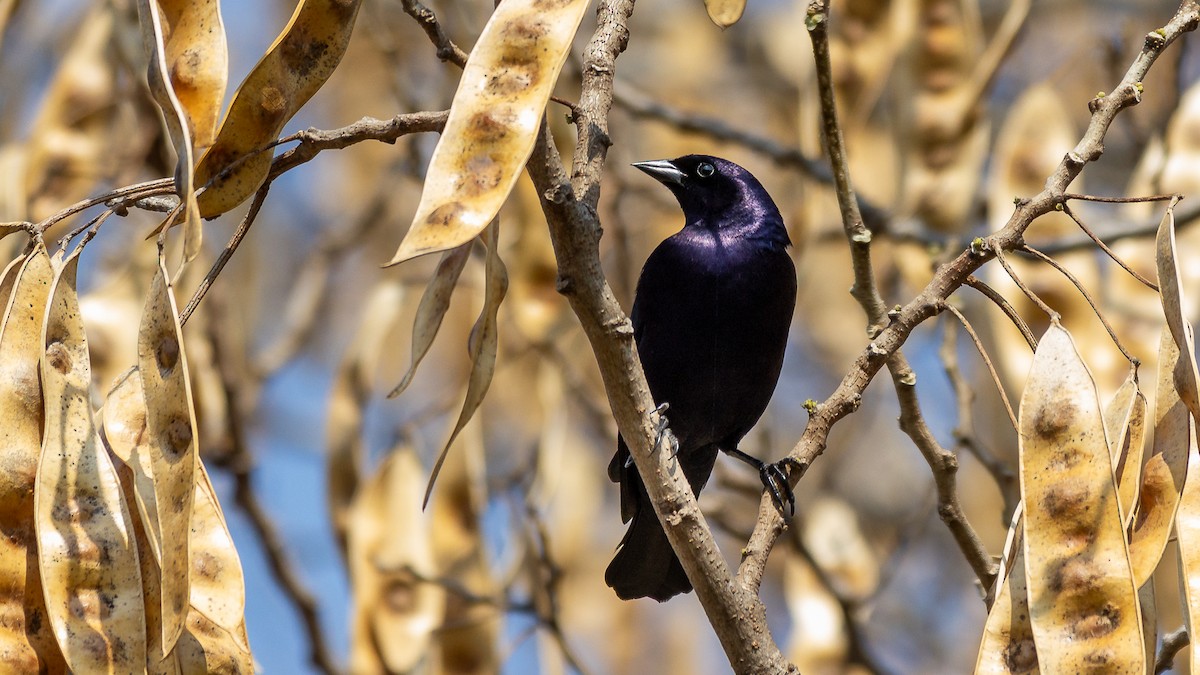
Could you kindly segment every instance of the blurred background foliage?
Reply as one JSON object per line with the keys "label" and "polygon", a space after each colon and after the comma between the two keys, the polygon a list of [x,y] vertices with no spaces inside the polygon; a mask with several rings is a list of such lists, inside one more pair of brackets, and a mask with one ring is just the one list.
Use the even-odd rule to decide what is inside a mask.
{"label": "blurred background foliage", "polygon": [[[433,350],[402,397],[384,399],[408,366],[414,310],[435,263],[430,257],[380,270],[412,218],[435,137],[413,134],[392,145],[362,142],[289,172],[277,180],[255,227],[186,329],[201,444],[246,570],[246,628],[264,672],[401,671],[422,663],[434,672],[720,673],[729,667],[693,594],[665,604],[619,602],[601,578],[621,531],[616,492],[604,473],[616,436],[591,350],[555,285],[556,268],[536,194],[524,178],[502,212],[501,252],[512,282],[501,311],[499,367],[483,407],[455,444],[426,512],[419,505],[430,465],[458,414],[470,365],[466,343],[484,293],[482,246],[469,259]],[[878,209],[875,264],[888,303],[902,303],[923,286],[940,257],[1005,223],[1015,198],[1034,194],[1084,128],[1088,100],[1118,80],[1148,28],[1165,22],[1175,5],[1164,1],[1007,3],[990,0],[847,0],[833,3],[833,64],[854,179],[861,197]],[[801,292],[783,375],[770,409],[741,449],[763,458],[781,457],[807,422],[802,402],[826,397],[868,340],[861,311],[848,294],[852,272],[832,190],[789,151],[819,161],[818,108],[803,3],[753,1],[739,24],[718,30],[697,0],[657,0],[638,4],[618,72],[610,154],[601,206],[605,273],[627,309],[641,264],[654,246],[681,225],[669,194],[628,166],[633,161],[704,151],[750,167],[776,198],[792,232]],[[964,673],[974,661],[986,612],[973,576],[938,517],[930,471],[895,423],[897,407],[886,383],[876,384],[800,485],[798,515],[773,556],[763,594],[777,639],[804,673]],[[0,69],[0,221],[38,220],[78,200],[130,183],[172,175],[174,158],[146,84],[135,6],[125,0],[0,1],[4,27]],[[973,346],[945,316],[917,330],[908,346],[928,420],[942,444],[959,450],[963,507],[990,550],[999,555],[1015,499],[1016,437]],[[342,65],[284,132],[449,106],[460,71],[444,63],[399,0],[366,0]],[[1097,194],[1195,193],[1200,103],[1192,38],[1170,50],[1145,83],[1145,101],[1118,118],[1100,159],[1072,189]],[[154,264],[153,213],[110,220],[82,260],[80,290],[98,397],[135,357],[137,321]],[[1157,298],[1078,243],[1077,226],[1057,212],[1034,223],[1026,239],[1057,256],[1098,296],[1131,350],[1152,368],[1160,321]],[[1022,278],[1061,313],[1108,399],[1127,374],[1126,364],[1076,290],[1043,264],[1017,259]],[[723,460],[701,502],[731,560],[752,526],[761,487],[745,467]],[[292,13],[292,0],[224,3],[232,84],[244,77]],[[1032,355],[1022,339],[981,297],[966,289],[955,297],[980,330],[1012,400],[1018,398]],[[451,38],[468,51],[492,9],[490,0],[430,2]],[[1109,236],[1157,222],[1156,207],[1082,204],[1076,215]],[[190,295],[244,208],[206,224],[206,251],[177,284]],[[554,94],[570,101],[578,94],[581,47],[595,25],[590,10]],[[1047,322],[992,263],[986,275],[1040,334]],[[1200,298],[1200,233],[1181,229],[1185,286]],[[1115,247],[1136,269],[1153,274],[1153,241],[1126,237]],[[574,145],[564,107],[552,103],[546,112],[564,148]],[[1157,592],[1175,598],[1176,576],[1167,564]],[[1161,626],[1181,623],[1162,603]]]}

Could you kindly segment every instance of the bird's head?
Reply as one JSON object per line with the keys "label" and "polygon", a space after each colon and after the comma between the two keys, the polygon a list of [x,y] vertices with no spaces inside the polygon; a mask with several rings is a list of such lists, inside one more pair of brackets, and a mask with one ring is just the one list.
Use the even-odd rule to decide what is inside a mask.
{"label": "bird's head", "polygon": [[737,231],[739,235],[780,239],[784,245],[789,243],[779,210],[759,181],[746,169],[730,161],[706,155],[687,155],[675,159],[638,162],[632,165],[661,182],[675,195],[685,215],[687,226],[697,226],[720,230]]}

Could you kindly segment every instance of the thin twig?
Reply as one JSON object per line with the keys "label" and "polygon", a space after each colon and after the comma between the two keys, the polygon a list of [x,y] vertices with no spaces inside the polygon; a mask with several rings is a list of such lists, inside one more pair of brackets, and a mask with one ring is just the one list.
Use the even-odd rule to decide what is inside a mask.
{"label": "thin twig", "polygon": [[1147,279],[1129,266],[1122,260],[1098,237],[1094,233],[1091,229],[1087,227],[1068,205],[1063,203],[1063,211],[1072,218],[1079,228],[1105,253],[1116,263],[1137,280],[1158,294],[1159,288],[1157,284]]}
{"label": "thin twig", "polygon": [[[1156,216],[1140,222],[1118,222],[1095,232],[1099,238],[1110,243],[1131,238],[1152,237],[1157,231],[1161,218]],[[1094,244],[1093,239],[1081,233],[1075,236],[1066,237],[1052,241],[1039,243],[1039,249],[1048,254],[1056,254],[1075,250],[1090,249]],[[1200,217],[1200,202],[1193,201],[1187,208],[1176,211],[1175,216],[1177,230],[1195,224]]]}
{"label": "thin twig", "polygon": [[449,37],[440,24],[434,12],[417,0],[401,0],[402,9],[416,21],[437,49],[437,57],[444,62],[452,63],[460,68],[464,68],[469,55],[454,43]]}
{"label": "thin twig", "polygon": [[57,223],[75,214],[97,205],[108,204],[110,209],[117,210],[117,205],[113,202],[126,203],[151,196],[174,193],[174,181],[170,178],[163,178],[127,186],[113,190],[98,196],[89,198],[76,203],[58,212],[35,225],[39,232],[44,232]]}
{"label": "thin twig", "polygon": [[84,240],[80,242],[79,247],[81,248],[96,235],[100,226],[115,212],[111,209],[107,209],[91,219],[87,222],[61,237],[57,244],[58,249],[65,249],[71,240],[83,232],[88,231],[88,236]]}
{"label": "thin twig", "polygon": [[1170,200],[1178,195],[1173,194],[1167,194],[1133,197],[1122,197],[1102,196],[1072,193],[1064,193],[1064,200],[1078,200],[1105,203],[1138,203],[1164,201]]}
{"label": "thin twig", "polygon": [[813,47],[817,78],[823,135],[826,142],[844,232],[849,244],[854,277],[851,293],[866,313],[868,322],[867,335],[873,339],[887,323],[887,308],[878,290],[871,261],[870,245],[873,234],[864,225],[848,167],[848,154],[837,114],[828,35],[829,9],[827,0],[814,0],[809,3],[806,24]]}
{"label": "thin twig", "polygon": [[1088,303],[1097,317],[1101,322],[1115,344],[1128,361],[1136,366],[1140,364],[1140,360],[1133,356],[1125,347],[1116,334],[1113,328],[1091,295],[1073,274],[1057,261],[1025,243],[1021,249],[1055,268],[1075,286]]}
{"label": "thin twig", "polygon": [[911,439],[929,465],[934,479],[937,496],[937,513],[950,532],[983,588],[988,588],[995,582],[996,566],[981,539],[967,520],[958,497],[956,477],[959,465],[957,456],[940,445],[926,424],[919,405],[914,378],[910,384],[896,387],[900,408],[900,427]]}
{"label": "thin twig", "polygon": [[966,317],[952,304],[944,303],[945,309],[951,312],[960,322],[972,340],[991,376],[1002,401],[1013,428],[1019,432],[1019,425],[1016,417],[998,374],[980,338]]}
{"label": "thin twig", "polygon": [[347,126],[330,130],[306,129],[281,138],[274,145],[296,141],[300,144],[273,158],[268,180],[311,160],[324,150],[342,149],[367,140],[373,140],[391,144],[403,136],[415,133],[440,132],[444,127],[450,111],[430,111],[399,114],[387,120],[365,117]]}
{"label": "thin twig", "polygon": [[268,179],[256,192],[248,211],[231,237],[229,241],[208,272],[181,313],[179,319],[181,326],[185,325],[227,263],[242,241],[257,217],[270,188],[272,180]]}
{"label": "thin twig", "polygon": [[952,321],[943,321],[943,340],[939,352],[944,371],[955,393],[957,404],[957,424],[951,432],[957,446],[972,454],[987,470],[999,487],[1005,501],[1005,512],[1010,513],[1020,499],[1017,478],[1012,468],[984,446],[974,433],[973,402],[976,394],[960,370],[957,349],[957,329]]}
{"label": "thin twig", "polygon": [[547,528],[530,496],[530,492],[525,491],[524,509],[526,518],[531,525],[531,536],[539,570],[544,577],[535,580],[540,587],[533,589],[533,594],[544,593],[545,605],[544,611],[534,602],[539,622],[549,631],[557,644],[567,666],[581,675],[587,675],[588,671],[584,667],[581,661],[569,644],[561,624],[561,614],[559,596],[562,574],[561,568],[552,556]]}
{"label": "thin twig", "polygon": [[969,275],[964,283],[982,294],[1000,309],[1018,329],[1033,352],[1037,347],[1037,340],[1029,327],[1012,306],[1001,294],[984,282],[973,275]]}
{"label": "thin twig", "polygon": [[996,258],[1007,273],[1020,290],[1045,313],[1052,318],[1057,318],[1061,315],[1048,305],[1027,286],[1026,286],[1006,259],[1004,254],[1001,249],[995,248],[993,252]]}

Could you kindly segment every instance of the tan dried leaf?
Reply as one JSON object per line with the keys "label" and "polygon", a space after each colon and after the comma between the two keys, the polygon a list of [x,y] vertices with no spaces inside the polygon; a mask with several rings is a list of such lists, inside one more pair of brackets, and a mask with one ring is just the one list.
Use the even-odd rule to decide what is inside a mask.
{"label": "tan dried leaf", "polygon": [[4,280],[13,282],[12,294],[0,323],[0,527],[6,534],[0,538],[0,655],[6,665],[18,672],[60,671],[66,668],[50,627],[46,622],[29,622],[26,618],[46,613],[37,562],[33,492],[42,437],[43,405],[38,369],[42,348],[42,325],[53,275],[45,248],[40,245],[5,269]]}
{"label": "tan dried leaf", "polygon": [[268,175],[273,154],[267,147],[275,139],[288,121],[321,87],[339,64],[348,44],[361,0],[301,0],[287,25],[238,89],[213,144],[199,161],[195,183],[206,190],[199,196],[199,209],[204,218],[212,218],[240,204],[257,191]]}
{"label": "tan dried leaf", "polygon": [[90,373],[88,351],[75,290],[78,250],[63,265],[52,286],[42,341],[44,348],[40,369],[44,391],[45,430],[34,495],[39,567],[44,586],[48,617],[69,668],[75,672],[137,672],[146,665],[145,621],[139,564],[132,523],[114,466],[107,453],[100,451],[89,395]]}
{"label": "tan dried leaf", "polygon": [[440,261],[421,298],[413,325],[411,364],[400,382],[389,394],[389,398],[395,397],[402,393],[411,383],[418,366],[430,348],[449,306],[453,291],[469,256],[473,242],[469,242],[444,252]]}
{"label": "tan dried leaf", "polygon": [[498,346],[498,311],[507,291],[508,281],[507,270],[499,254],[499,222],[497,219],[486,232],[487,257],[485,267],[485,290],[484,305],[469,338],[469,352],[472,365],[463,406],[454,428],[433,467],[423,501],[427,504],[435,482],[449,450],[457,436],[471,419],[486,395],[495,371]]}
{"label": "tan dried leaf", "polygon": [[1141,673],[1145,669],[1138,601],[1117,500],[1116,487],[1095,385],[1069,334],[1054,320],[1039,343],[1020,407],[1020,479],[1025,508],[1025,556],[1030,614],[1040,667],[1050,673],[1093,671]]}
{"label": "tan dried leaf", "polygon": [[589,1],[585,0],[506,0],[497,6],[480,36],[466,64],[444,130],[432,156],[419,205],[411,225],[389,266],[421,255],[446,250],[469,242],[492,221],[509,195],[533,149],[545,107]]}

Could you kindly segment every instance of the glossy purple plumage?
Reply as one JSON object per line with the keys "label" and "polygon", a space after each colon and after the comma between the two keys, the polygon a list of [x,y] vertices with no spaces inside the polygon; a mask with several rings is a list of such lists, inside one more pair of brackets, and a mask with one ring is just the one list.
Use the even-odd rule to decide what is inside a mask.
{"label": "glossy purple plumage", "polygon": [[[677,159],[638,166],[664,183],[676,196],[685,214],[685,228],[657,246],[643,267],[631,316],[638,349],[655,402],[669,404],[667,416],[679,443],[678,461],[694,492],[698,493],[711,474],[718,450],[734,450],[764,412],[778,380],[795,303],[796,282],[787,233],[778,209],[760,183],[747,170],[726,160],[691,154]],[[611,479],[621,484],[623,521],[633,521],[604,579],[623,598],[650,597],[660,601],[692,589],[655,515],[635,466],[627,465],[628,451],[622,438],[608,471]]]}

